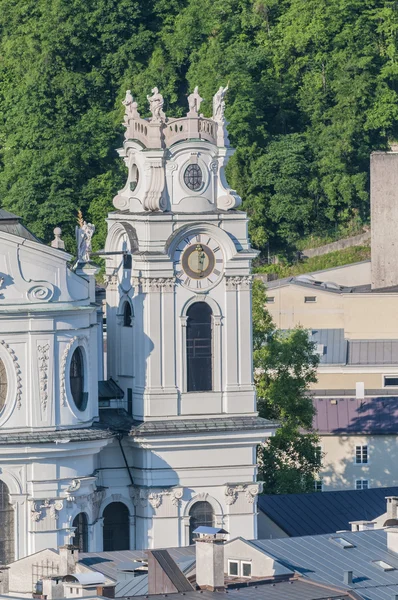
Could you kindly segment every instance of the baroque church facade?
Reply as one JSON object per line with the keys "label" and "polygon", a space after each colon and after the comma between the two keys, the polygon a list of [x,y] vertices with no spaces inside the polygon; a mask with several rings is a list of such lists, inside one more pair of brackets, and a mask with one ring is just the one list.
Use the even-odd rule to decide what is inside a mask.
{"label": "baroque church facade", "polygon": [[232,536],[256,537],[256,499],[262,485],[257,481],[256,447],[275,431],[276,424],[257,417],[252,368],[251,310],[251,261],[256,255],[248,240],[246,214],[238,209],[242,199],[228,185],[223,171],[231,154],[224,115],[224,88],[220,88],[213,100],[213,118],[205,118],[200,112],[201,99],[196,88],[189,98],[189,111],[185,118],[166,118],[162,96],[155,87],[148,99],[152,118],[142,119],[129,91],[125,99],[125,141],[119,152],[129,170],[126,185],[114,198],[115,211],[108,215],[108,234],[104,254],[106,259],[107,365],[104,369],[102,309],[95,296],[96,267],[90,260],[90,233],[86,234],[86,222],[78,231],[78,261],[73,269],[69,266],[72,258],[56,240],[51,248],[38,241],[15,215],[0,210],[0,563],[5,564],[45,548],[74,543],[83,551],[137,549],[188,545],[192,540],[192,531],[199,525],[223,526]]}

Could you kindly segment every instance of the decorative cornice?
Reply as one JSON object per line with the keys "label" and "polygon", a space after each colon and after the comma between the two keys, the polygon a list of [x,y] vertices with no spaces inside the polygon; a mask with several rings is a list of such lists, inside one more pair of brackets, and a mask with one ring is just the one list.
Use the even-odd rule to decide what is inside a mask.
{"label": "decorative cornice", "polygon": [[141,505],[142,507],[146,507],[148,503],[155,509],[159,508],[163,501],[164,497],[170,497],[171,503],[177,507],[183,495],[183,488],[179,487],[153,491],[149,488],[132,487],[130,490],[130,494],[133,500],[133,504],[136,506]]}
{"label": "decorative cornice", "polygon": [[10,356],[13,362],[16,376],[16,403],[17,409],[20,409],[22,405],[21,403],[22,387],[22,382],[21,369],[16,355],[13,349],[4,340],[0,340],[0,344],[3,346]]}
{"label": "decorative cornice", "polygon": [[257,483],[252,483],[232,485],[227,485],[224,490],[225,498],[225,502],[227,505],[231,505],[235,503],[238,498],[238,493],[243,493],[247,501],[251,504],[253,504],[258,494],[262,492],[263,486],[263,482],[255,482]]}
{"label": "decorative cornice", "polygon": [[225,278],[226,290],[236,290],[238,289],[243,290],[250,290],[252,285],[253,278],[252,274],[247,276],[226,276]]}
{"label": "decorative cornice", "polygon": [[140,278],[138,283],[142,285],[142,290],[144,293],[153,292],[171,292],[174,290],[175,282],[175,278],[170,277],[168,278]]}

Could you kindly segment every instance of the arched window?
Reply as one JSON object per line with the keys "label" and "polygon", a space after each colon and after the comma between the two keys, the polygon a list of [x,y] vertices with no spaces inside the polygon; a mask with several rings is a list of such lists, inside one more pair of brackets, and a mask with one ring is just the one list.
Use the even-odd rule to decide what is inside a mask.
{"label": "arched window", "polygon": [[77,515],[73,521],[73,527],[76,528],[73,540],[73,545],[78,547],[80,552],[88,552],[88,521],[86,513],[82,512]]}
{"label": "arched window", "polygon": [[118,502],[113,502],[106,507],[103,512],[103,551],[127,550],[130,549],[129,532],[129,511],[125,504]]}
{"label": "arched window", "polygon": [[70,370],[70,385],[72,396],[76,406],[80,410],[84,410],[86,403],[84,391],[84,362],[82,352],[79,346],[74,351],[71,361]]}
{"label": "arched window", "polygon": [[14,561],[14,511],[12,506],[10,503],[10,496],[8,488],[4,482],[0,480],[0,564],[5,565]]}
{"label": "arched window", "polygon": [[7,395],[8,385],[6,369],[4,364],[2,360],[0,358],[0,410],[2,409],[5,403]]}
{"label": "arched window", "polygon": [[123,326],[126,327],[131,327],[132,325],[132,311],[130,303],[127,300],[124,304],[123,311]]}
{"label": "arched window", "polygon": [[213,509],[210,503],[206,501],[197,501],[191,508],[189,513],[190,519],[190,544],[194,543],[194,538],[193,533],[199,526],[203,526],[214,527],[214,514]]}
{"label": "arched window", "polygon": [[187,312],[187,347],[186,351],[187,359],[187,391],[192,392],[209,391],[213,389],[212,364],[212,312],[210,306],[204,302],[196,302],[190,306]]}

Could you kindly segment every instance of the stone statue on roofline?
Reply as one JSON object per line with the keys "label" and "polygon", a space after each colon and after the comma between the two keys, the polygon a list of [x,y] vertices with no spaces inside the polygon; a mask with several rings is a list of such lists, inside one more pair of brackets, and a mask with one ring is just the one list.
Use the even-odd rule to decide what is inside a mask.
{"label": "stone statue on roofline", "polygon": [[149,102],[150,107],[150,111],[152,114],[151,123],[159,123],[165,120],[166,116],[162,109],[164,104],[164,100],[157,87],[155,87],[151,90],[152,92],[152,96],[146,95]]}
{"label": "stone statue on roofline", "polygon": [[78,216],[78,226],[76,226],[77,255],[77,263],[85,263],[90,261],[90,257],[92,250],[92,238],[95,231],[95,227],[94,225],[83,220],[82,212],[79,209]]}
{"label": "stone statue on roofline", "polygon": [[189,116],[194,115],[198,115],[199,113],[201,103],[203,99],[199,94],[198,90],[198,86],[196,86],[193,93],[191,93],[188,97],[189,112],[188,114]]}
{"label": "stone statue on roofline", "polygon": [[122,103],[125,107],[125,113],[128,114],[132,112],[132,106],[134,101],[133,97],[131,93],[131,90],[127,90],[126,93],[125,98],[122,102]]}
{"label": "stone statue on roofline", "polygon": [[224,116],[225,108],[225,96],[229,87],[228,83],[225,88],[221,86],[216,93],[213,98],[213,120],[220,122],[223,122],[225,118]]}

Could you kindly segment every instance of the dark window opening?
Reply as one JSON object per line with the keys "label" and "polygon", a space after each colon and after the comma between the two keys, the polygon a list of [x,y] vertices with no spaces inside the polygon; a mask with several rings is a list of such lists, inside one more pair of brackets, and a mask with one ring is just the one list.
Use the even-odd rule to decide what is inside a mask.
{"label": "dark window opening", "polygon": [[84,391],[84,362],[81,349],[79,347],[75,349],[72,358],[70,368],[70,385],[72,396],[76,406],[80,411],[85,410],[87,402],[87,395]]}
{"label": "dark window opening", "polygon": [[113,502],[106,507],[103,512],[103,551],[113,551],[130,550],[129,532],[130,530],[129,521],[129,511],[125,504],[118,502]]}
{"label": "dark window opening", "polygon": [[74,520],[72,527],[76,528],[73,540],[73,545],[78,547],[80,552],[88,552],[88,522],[87,515],[82,512],[77,515]]}
{"label": "dark window opening", "polygon": [[398,387],[398,377],[384,377],[384,386],[386,387],[390,386],[394,387]]}
{"label": "dark window opening", "polygon": [[130,254],[124,254],[123,257],[123,268],[126,270],[131,270],[132,268],[132,255]]}
{"label": "dark window opening", "polygon": [[131,327],[132,325],[132,311],[130,303],[127,300],[124,304],[123,311],[123,326],[126,327]]}
{"label": "dark window opening", "polygon": [[194,543],[195,539],[193,533],[199,526],[203,526],[214,527],[214,514],[213,509],[210,503],[206,501],[199,501],[194,504],[190,510],[189,514],[190,518],[190,544]]}
{"label": "dark window opening", "polygon": [[8,488],[4,482],[0,480],[0,565],[7,565],[14,561],[14,511],[12,506],[10,503],[10,496]]}
{"label": "dark window opening", "polygon": [[127,390],[127,411],[129,415],[132,415],[133,413],[133,403],[132,390],[133,389],[129,388]]}
{"label": "dark window opening", "polygon": [[187,392],[195,391],[197,392],[206,391],[210,391],[213,389],[212,374],[212,312],[210,306],[204,302],[198,302],[191,305],[187,312]]}
{"label": "dark window opening", "polygon": [[184,173],[184,183],[190,190],[194,191],[198,191],[202,187],[203,177],[201,169],[198,164],[189,164]]}

